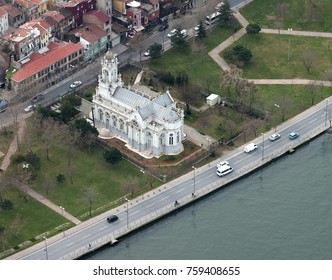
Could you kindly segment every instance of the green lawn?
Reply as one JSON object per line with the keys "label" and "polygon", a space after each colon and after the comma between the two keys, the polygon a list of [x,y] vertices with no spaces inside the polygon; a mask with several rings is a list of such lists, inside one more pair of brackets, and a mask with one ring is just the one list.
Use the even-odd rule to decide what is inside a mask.
{"label": "green lawn", "polygon": [[[0,131],[0,152],[4,153],[5,155],[15,136],[16,130],[14,125],[12,125],[8,127],[2,127]],[[4,158],[4,156],[2,157],[0,157],[0,166]]]}
{"label": "green lawn", "polygon": [[[244,77],[248,78],[267,79],[292,79],[299,78],[301,79],[326,80],[325,71],[332,68],[332,39],[309,37],[281,35],[261,34],[254,35],[245,35],[235,43],[246,47],[252,51],[253,56],[250,62],[242,68]],[[312,69],[309,74],[305,68],[303,56],[308,54],[312,55]],[[290,60],[288,62],[288,51]],[[234,46],[233,44],[230,48]]]}
{"label": "green lawn", "polygon": [[[190,40],[190,45],[187,50],[183,51],[172,49],[166,52],[158,59],[152,59],[148,61],[148,67],[152,70],[157,71],[171,72],[174,76],[178,72],[183,71],[187,73],[190,81],[194,84],[209,88],[214,91],[220,91],[219,86],[221,79],[221,69],[210,57],[207,53],[217,46],[223,41],[233,34],[235,28],[225,27],[220,27],[220,26],[213,29],[213,31],[207,31],[207,37],[203,47],[196,38],[194,42]],[[198,50],[200,45],[203,50]]]}
{"label": "green lawn", "polygon": [[331,32],[332,16],[332,6],[330,0],[319,0],[311,1],[316,5],[311,6],[309,0],[254,0],[254,1],[242,9],[241,13],[248,21],[252,23],[254,22],[258,24],[263,28],[270,28],[277,29],[276,23],[279,17],[282,24],[280,28],[283,29],[292,28],[293,30],[310,31]]}
{"label": "green lawn", "polygon": [[[49,162],[45,158],[44,151],[40,149],[38,152],[42,161],[41,168],[36,179],[31,181],[30,184],[34,189],[55,203],[64,207],[71,214],[78,217],[88,212],[89,207],[84,198],[84,190],[89,187],[95,187],[97,194],[97,200],[93,205],[93,209],[106,205],[129,193],[124,187],[125,183],[129,175],[138,178],[141,189],[145,187],[145,183],[144,178],[138,168],[130,164],[124,160],[114,165],[108,163],[103,159],[104,148],[97,146],[92,149],[91,153],[79,150],[76,151],[73,163],[73,183],[72,185],[66,173],[67,163],[66,151],[59,148],[53,149]],[[67,177],[64,183],[58,185],[55,181],[55,176],[61,172]],[[50,179],[53,181],[53,187],[47,196],[44,184]]]}
{"label": "green lawn", "polygon": [[0,224],[5,227],[4,237],[1,241],[0,252],[3,252],[3,245],[6,249],[15,247],[27,241],[34,242],[38,239],[38,236],[45,234],[46,236],[61,232],[61,229],[55,229],[63,224],[64,229],[68,228],[71,224],[64,218],[56,213],[52,210],[31,198],[25,200],[22,193],[15,188],[12,188],[5,192],[4,197],[12,201],[14,205],[13,210],[5,211],[0,209]]}

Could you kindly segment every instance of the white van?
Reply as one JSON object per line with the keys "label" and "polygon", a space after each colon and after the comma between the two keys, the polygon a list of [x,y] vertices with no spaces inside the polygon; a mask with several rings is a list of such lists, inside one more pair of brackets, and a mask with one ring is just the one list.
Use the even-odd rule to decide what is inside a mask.
{"label": "white van", "polygon": [[257,145],[255,143],[251,143],[247,145],[244,147],[244,152],[249,153],[252,151],[255,151],[253,150],[257,149]]}
{"label": "white van", "polygon": [[218,18],[220,14],[219,12],[214,12],[216,13],[213,13],[210,15],[206,17],[205,24],[207,25],[211,25],[217,22],[218,20]]}
{"label": "white van", "polygon": [[220,166],[217,170],[216,172],[219,177],[225,176],[226,175],[232,172],[233,170],[233,168],[228,165],[222,165],[224,166]]}

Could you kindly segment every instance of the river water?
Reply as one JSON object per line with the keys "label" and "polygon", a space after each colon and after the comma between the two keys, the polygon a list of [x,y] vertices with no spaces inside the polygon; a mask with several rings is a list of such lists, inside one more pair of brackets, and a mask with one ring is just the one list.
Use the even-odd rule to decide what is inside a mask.
{"label": "river water", "polygon": [[296,150],[293,154],[284,156],[268,166],[189,206],[121,240],[115,245],[101,249],[85,258],[91,260],[161,260],[198,259],[268,260],[293,260],[332,259],[332,183],[331,179],[332,159],[332,134],[326,133],[304,146]]}

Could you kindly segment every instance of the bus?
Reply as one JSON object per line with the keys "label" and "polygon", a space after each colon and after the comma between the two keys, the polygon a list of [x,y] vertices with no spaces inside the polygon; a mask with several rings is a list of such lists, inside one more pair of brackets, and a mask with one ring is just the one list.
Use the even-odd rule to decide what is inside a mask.
{"label": "bus", "polygon": [[211,25],[217,22],[220,14],[219,12],[214,12],[216,13],[213,13],[210,15],[206,17],[206,22],[205,20],[206,25]]}

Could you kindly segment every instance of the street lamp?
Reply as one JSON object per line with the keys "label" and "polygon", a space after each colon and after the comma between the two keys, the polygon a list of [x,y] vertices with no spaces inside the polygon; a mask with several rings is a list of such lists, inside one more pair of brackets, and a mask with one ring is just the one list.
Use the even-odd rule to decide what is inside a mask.
{"label": "street lamp", "polygon": [[128,206],[128,202],[130,202],[130,200],[126,198],[125,199],[127,203],[126,207],[127,209],[126,208],[127,216],[127,227],[128,229],[129,221],[129,215]]}
{"label": "street lamp", "polygon": [[[275,128],[275,134],[277,130],[277,123],[276,121]],[[277,104],[274,104],[275,107],[279,108],[281,107]]]}
{"label": "street lamp", "polygon": [[325,116],[325,127],[327,124],[328,110],[328,99],[326,99],[326,103]]}
{"label": "street lamp", "polygon": [[195,183],[196,179],[195,181],[196,171],[196,167],[192,166],[193,171],[194,170],[193,185],[193,195],[195,195],[195,189],[196,187],[195,185],[196,181]]}
{"label": "street lamp", "polygon": [[44,235],[43,237],[45,240],[45,246],[46,260],[48,260],[48,252],[47,239]]}
{"label": "street lamp", "polygon": [[[288,48],[288,61],[290,61],[290,37],[289,35]],[[288,28],[288,34],[290,35],[292,31],[292,28]]]}
{"label": "street lamp", "polygon": [[25,170],[26,176],[25,180],[25,184],[27,184],[28,171],[29,165],[27,162],[27,164],[23,164],[23,170]]}
{"label": "street lamp", "polygon": [[264,158],[264,133],[261,133],[262,137],[263,135],[263,140],[261,148],[262,150],[262,161]]}
{"label": "street lamp", "polygon": [[60,208],[62,212],[62,217],[63,215],[63,211],[66,209],[64,207],[60,206]]}

